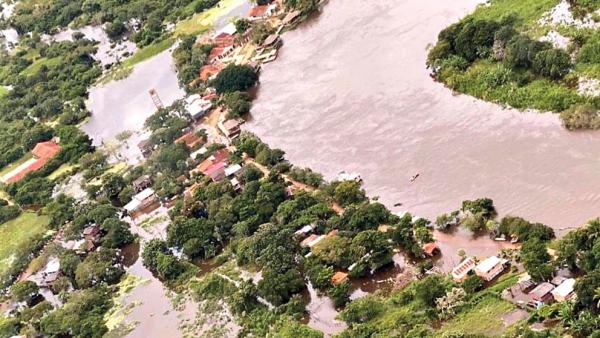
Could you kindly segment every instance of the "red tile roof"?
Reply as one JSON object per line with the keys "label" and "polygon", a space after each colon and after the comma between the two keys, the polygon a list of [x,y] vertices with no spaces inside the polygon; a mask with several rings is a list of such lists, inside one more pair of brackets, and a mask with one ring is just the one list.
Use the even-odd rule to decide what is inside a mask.
{"label": "red tile roof", "polygon": [[203,140],[192,132],[190,132],[183,135],[176,140],[175,143],[185,143],[188,148],[194,148],[199,145],[203,143]]}
{"label": "red tile roof", "polygon": [[269,6],[267,5],[259,5],[261,6],[256,6],[250,9],[247,15],[248,17],[255,18],[261,17],[265,15],[267,11]]}
{"label": "red tile roof", "polygon": [[348,279],[348,273],[342,272],[343,271],[338,271],[333,275],[331,279],[333,284],[336,285],[342,284],[344,282]]}
{"label": "red tile roof", "polygon": [[219,65],[213,64],[208,64],[210,65],[205,65],[201,67],[199,77],[200,75],[201,80],[205,81],[209,80],[212,76],[217,75],[221,71],[223,67]]}
{"label": "red tile roof", "polygon": [[432,256],[438,248],[436,244],[434,243],[428,243],[423,246],[424,253],[425,252],[427,255]]}
{"label": "red tile roof", "polygon": [[41,158],[50,159],[54,157],[61,150],[60,146],[56,143],[52,141],[47,141],[45,142],[41,142],[36,145],[32,151],[32,154],[37,158]]}
{"label": "red tile roof", "polygon": [[209,63],[211,63],[220,56],[224,54],[226,47],[216,47],[212,48],[210,53],[209,54],[208,59]]}

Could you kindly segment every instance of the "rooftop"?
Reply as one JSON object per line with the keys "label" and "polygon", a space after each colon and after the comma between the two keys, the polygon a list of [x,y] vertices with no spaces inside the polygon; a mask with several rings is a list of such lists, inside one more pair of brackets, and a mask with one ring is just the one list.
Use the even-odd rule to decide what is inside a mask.
{"label": "rooftop", "polygon": [[496,256],[491,256],[486,259],[476,266],[476,269],[482,272],[486,273],[492,270],[497,265],[502,263],[502,261]]}

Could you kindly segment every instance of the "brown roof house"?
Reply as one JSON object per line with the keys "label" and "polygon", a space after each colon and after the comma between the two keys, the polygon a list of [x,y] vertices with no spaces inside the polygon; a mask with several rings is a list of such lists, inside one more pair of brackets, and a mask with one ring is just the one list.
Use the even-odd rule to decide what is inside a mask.
{"label": "brown roof house", "polygon": [[0,179],[6,183],[14,183],[20,181],[28,174],[40,169],[60,152],[61,148],[55,141],[48,141],[44,142],[37,143],[32,152],[33,158],[27,161],[5,175]]}
{"label": "brown roof house", "polygon": [[532,290],[529,294],[533,300],[539,303],[547,303],[553,300],[553,297],[552,292],[555,288],[554,285],[548,282],[545,282],[540,284]]}
{"label": "brown roof house", "polygon": [[342,272],[343,271],[338,271],[332,276],[331,280],[334,285],[338,285],[348,281],[348,273]]}
{"label": "brown roof house", "polygon": [[184,143],[190,149],[195,149],[205,143],[203,139],[192,132],[188,132],[177,139],[176,138],[175,143]]}
{"label": "brown roof house", "polygon": [[240,134],[241,130],[241,126],[243,122],[243,120],[239,119],[232,119],[222,122],[224,121],[218,122],[218,126],[220,130],[230,141],[236,138]]}
{"label": "brown roof house", "polygon": [[132,183],[135,193],[138,193],[152,186],[152,180],[150,176],[148,175],[143,175],[137,179]]}

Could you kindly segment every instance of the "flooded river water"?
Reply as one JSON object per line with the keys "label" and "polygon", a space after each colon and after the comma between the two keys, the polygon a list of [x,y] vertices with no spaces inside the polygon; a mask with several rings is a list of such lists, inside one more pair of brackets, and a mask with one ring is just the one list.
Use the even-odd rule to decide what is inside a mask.
{"label": "flooded river water", "polygon": [[[360,172],[369,195],[378,197],[388,206],[403,203],[396,211],[408,211],[419,216],[435,219],[437,215],[457,209],[464,199],[492,197],[501,215],[512,214],[551,225],[561,234],[600,214],[600,133],[569,132],[562,128],[556,114],[521,113],[463,95],[455,96],[447,88],[431,79],[425,65],[428,44],[435,43],[438,32],[474,9],[479,0],[374,0],[366,2],[340,0],[329,2],[318,18],[294,31],[286,33],[278,60],[264,67],[257,99],[252,110],[253,120],[247,127],[272,145],[284,149],[292,163],[313,168],[332,180],[340,170]],[[500,247],[487,239],[467,239],[492,252]],[[471,242],[448,243],[452,251]],[[412,184],[408,178],[419,172],[421,176]]]}

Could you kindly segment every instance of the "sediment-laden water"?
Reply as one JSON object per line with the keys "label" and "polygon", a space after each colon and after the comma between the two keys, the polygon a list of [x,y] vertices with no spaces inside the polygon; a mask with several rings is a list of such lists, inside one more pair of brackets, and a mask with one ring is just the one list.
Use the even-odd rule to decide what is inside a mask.
{"label": "sediment-laden water", "polygon": [[[600,132],[569,132],[562,128],[556,114],[524,113],[462,95],[455,96],[451,91],[431,79],[425,65],[428,46],[435,42],[438,32],[474,9],[479,0],[376,0],[365,2],[340,0],[328,2],[320,16],[302,27],[286,34],[278,60],[264,67],[257,99],[252,110],[253,119],[247,128],[256,133],[268,143],[286,151],[292,163],[313,168],[332,180],[340,170],[361,172],[369,195],[376,196],[389,207],[397,203],[403,205],[392,209],[434,219],[439,214],[457,209],[463,200],[481,197],[492,197],[501,215],[512,214],[551,225],[562,235],[569,228],[579,226],[600,213]],[[450,253],[463,246],[469,254],[470,236],[460,231],[458,240],[447,238]],[[476,239],[477,247],[493,252],[501,246],[490,241]],[[411,183],[409,178],[418,173],[420,178]]]}

